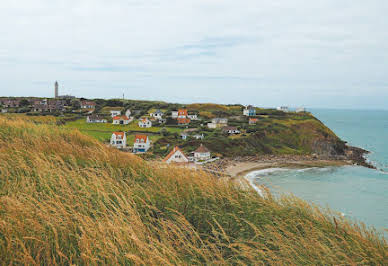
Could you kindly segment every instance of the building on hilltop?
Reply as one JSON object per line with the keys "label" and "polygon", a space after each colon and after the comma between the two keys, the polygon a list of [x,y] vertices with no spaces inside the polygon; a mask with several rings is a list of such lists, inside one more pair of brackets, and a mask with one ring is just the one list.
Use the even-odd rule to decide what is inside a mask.
{"label": "building on hilltop", "polygon": [[243,115],[246,116],[256,116],[256,110],[253,106],[249,105],[248,106],[247,105],[243,111]]}
{"label": "building on hilltop", "polygon": [[93,114],[94,115],[87,116],[86,122],[89,123],[107,123],[107,120],[103,118],[103,117],[99,115]]}

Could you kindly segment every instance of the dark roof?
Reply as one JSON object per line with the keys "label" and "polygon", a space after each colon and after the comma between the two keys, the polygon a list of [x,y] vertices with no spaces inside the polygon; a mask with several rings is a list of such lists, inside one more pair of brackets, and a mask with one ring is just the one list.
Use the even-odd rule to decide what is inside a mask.
{"label": "dark roof", "polygon": [[198,149],[193,152],[198,153],[207,153],[211,151],[209,150],[204,146],[203,145],[202,143]]}

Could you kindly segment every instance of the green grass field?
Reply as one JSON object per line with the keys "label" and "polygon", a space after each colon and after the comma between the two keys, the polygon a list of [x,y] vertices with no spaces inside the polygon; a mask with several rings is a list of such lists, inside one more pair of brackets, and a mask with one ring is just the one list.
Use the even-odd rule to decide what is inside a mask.
{"label": "green grass field", "polygon": [[[110,138],[113,132],[118,131],[136,131],[151,132],[156,133],[161,131],[164,127],[139,128],[137,119],[128,125],[114,125],[110,123],[87,123],[85,119],[77,119],[79,120],[69,122],[64,125],[64,127],[74,129],[78,129],[83,133],[103,142],[109,141]],[[180,128],[165,127],[166,130],[171,133],[179,133],[183,130]],[[152,136],[150,140],[156,141],[160,136]]]}

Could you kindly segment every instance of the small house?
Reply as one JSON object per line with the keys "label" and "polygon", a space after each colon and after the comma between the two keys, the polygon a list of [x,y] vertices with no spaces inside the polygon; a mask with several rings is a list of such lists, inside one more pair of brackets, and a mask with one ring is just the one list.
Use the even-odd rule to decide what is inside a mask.
{"label": "small house", "polygon": [[144,118],[140,120],[139,121],[138,123],[139,127],[144,128],[148,128],[152,127],[152,123],[149,119],[148,121],[148,118]]}
{"label": "small house", "polygon": [[189,114],[188,113],[187,118],[189,118],[189,119],[194,121],[199,120],[199,119],[197,114]]}
{"label": "small house", "polygon": [[150,116],[159,120],[163,118],[164,113],[159,109],[155,111],[156,112],[150,113]]}
{"label": "small house", "polygon": [[286,106],[280,106],[282,107],[277,107],[278,112],[279,111],[288,112],[289,110],[290,109]]}
{"label": "small house", "polygon": [[203,140],[204,138],[204,134],[196,134],[191,137],[195,138],[197,140]]}
{"label": "small house", "polygon": [[142,153],[147,152],[150,148],[151,147],[151,143],[149,137],[146,135],[136,135],[135,138],[133,146],[133,152],[136,153]]}
{"label": "small house", "polygon": [[249,125],[253,125],[257,124],[258,120],[257,118],[249,118]]}
{"label": "small house", "polygon": [[113,124],[118,125],[128,125],[130,122],[130,118],[124,115],[119,115],[121,116],[117,116],[113,117]]}
{"label": "small house", "polygon": [[183,140],[187,140],[187,139],[189,135],[188,133],[184,132],[183,131],[180,135],[182,139]]}
{"label": "small house", "polygon": [[178,117],[177,119],[178,125],[188,125],[191,121],[190,119],[186,118],[180,118]]}
{"label": "small house", "polygon": [[297,113],[306,112],[306,109],[303,107],[299,107],[301,108],[297,108],[296,111]]}
{"label": "small house", "polygon": [[126,148],[126,133],[124,132],[113,132],[112,137],[111,135],[110,145],[117,148],[122,149],[122,148]]}
{"label": "small house", "polygon": [[194,151],[194,159],[197,161],[205,161],[210,159],[211,158],[211,154],[209,150],[208,150],[202,143],[198,149]]}
{"label": "small house", "polygon": [[132,111],[131,113],[130,109],[127,109],[125,113],[125,114],[127,117],[131,117]]}
{"label": "small house", "polygon": [[81,109],[95,109],[96,105],[96,103],[91,101],[81,101]]}
{"label": "small house", "polygon": [[188,163],[189,161],[188,157],[186,156],[180,148],[176,146],[163,160],[163,162],[166,162],[167,164],[174,163]]}
{"label": "small house", "polygon": [[178,118],[178,111],[172,111],[171,113],[171,117],[174,119]]}
{"label": "small house", "polygon": [[243,115],[246,116],[255,116],[256,114],[256,110],[253,106],[249,105],[248,107],[247,105],[243,111]]}
{"label": "small house", "polygon": [[228,125],[228,119],[226,118],[214,118],[213,117],[212,122],[207,124],[208,128],[212,129],[221,128],[222,128]]}
{"label": "small house", "polygon": [[119,110],[111,110],[110,113],[111,113],[111,117],[113,118],[117,116],[121,116],[121,111]]}
{"label": "small house", "polygon": [[237,127],[229,126],[225,126],[227,127],[223,127],[222,130],[223,133],[231,135],[235,134],[239,134],[241,133],[240,130],[237,129]]}
{"label": "small house", "polygon": [[188,113],[187,109],[179,109],[178,112],[178,118],[187,118],[188,114]]}
{"label": "small house", "polygon": [[87,116],[86,122],[89,123],[107,123],[107,120],[102,117],[103,116],[97,115],[89,115],[91,116]]}

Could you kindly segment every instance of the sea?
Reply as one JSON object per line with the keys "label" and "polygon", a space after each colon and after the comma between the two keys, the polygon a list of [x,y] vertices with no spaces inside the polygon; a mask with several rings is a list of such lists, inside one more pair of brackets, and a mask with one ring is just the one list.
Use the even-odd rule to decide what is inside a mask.
{"label": "sea", "polygon": [[286,169],[276,168],[261,170],[249,173],[246,177],[252,184],[266,185],[274,195],[291,194],[323,208],[329,208],[335,212],[356,222],[361,222],[387,235],[388,223],[388,111],[370,110],[347,110],[313,109],[309,111],[337,134],[342,140],[347,141],[349,145],[360,147],[371,152],[366,157],[371,163],[376,166],[377,170],[356,166],[352,166],[297,169]]}

